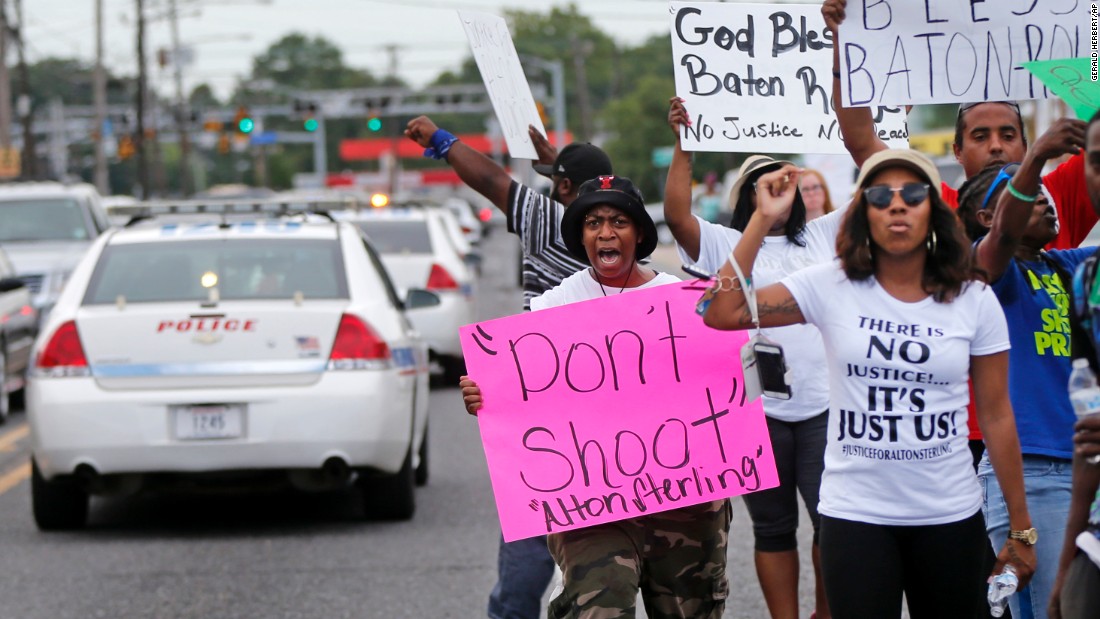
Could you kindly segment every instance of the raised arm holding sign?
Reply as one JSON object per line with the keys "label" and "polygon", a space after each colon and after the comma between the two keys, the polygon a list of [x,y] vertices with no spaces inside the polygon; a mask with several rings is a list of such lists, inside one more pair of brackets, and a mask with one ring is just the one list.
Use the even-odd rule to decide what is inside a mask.
{"label": "raised arm holding sign", "polygon": [[[956,160],[961,164],[965,177],[970,178],[988,165],[1023,161],[1027,147],[1025,128],[1018,104],[1003,99],[978,97],[970,102],[961,104],[956,122],[953,149]],[[1058,235],[1049,247],[1063,249],[1078,246],[1098,221],[1085,190],[1083,176],[1083,154],[1073,156],[1044,177],[1044,183],[1053,197],[1061,224]],[[870,109],[866,107],[850,107],[839,105],[837,115],[846,147],[858,165],[877,152],[889,146],[874,134]],[[846,44],[842,34],[849,31],[845,25],[855,17],[851,7],[863,3],[844,0],[825,0],[821,12],[830,29],[841,34],[834,36],[840,50]],[[945,181],[941,187],[941,197],[950,206],[957,206],[957,190]],[[834,58],[834,92],[840,93],[843,72],[839,51]],[[1016,82],[1022,83],[1023,77],[1015,77]],[[882,34],[867,34],[870,39]],[[1082,128],[1084,122],[1072,121]]]}

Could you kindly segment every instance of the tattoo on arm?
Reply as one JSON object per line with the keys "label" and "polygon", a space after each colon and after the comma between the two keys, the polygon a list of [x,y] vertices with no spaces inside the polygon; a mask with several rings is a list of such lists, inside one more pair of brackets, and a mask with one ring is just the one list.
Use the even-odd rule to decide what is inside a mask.
{"label": "tattoo on arm", "polygon": [[793,297],[789,297],[779,303],[772,304],[770,303],[765,303],[758,306],[758,315],[761,317],[775,315],[789,315],[799,313],[799,306]]}
{"label": "tattoo on arm", "polygon": [[[800,308],[793,297],[785,300],[779,303],[767,303],[759,304],[757,309],[759,318],[763,318],[767,316],[790,316],[799,314]],[[752,314],[749,305],[746,303],[741,309],[738,319],[742,324],[752,324]]]}

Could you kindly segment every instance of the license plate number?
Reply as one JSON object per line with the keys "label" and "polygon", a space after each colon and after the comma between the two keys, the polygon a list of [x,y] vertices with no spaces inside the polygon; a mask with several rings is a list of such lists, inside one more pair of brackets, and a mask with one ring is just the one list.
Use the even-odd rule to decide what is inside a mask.
{"label": "license plate number", "polygon": [[181,440],[228,439],[241,437],[243,433],[244,405],[197,405],[177,407],[175,411],[175,433],[177,438]]}

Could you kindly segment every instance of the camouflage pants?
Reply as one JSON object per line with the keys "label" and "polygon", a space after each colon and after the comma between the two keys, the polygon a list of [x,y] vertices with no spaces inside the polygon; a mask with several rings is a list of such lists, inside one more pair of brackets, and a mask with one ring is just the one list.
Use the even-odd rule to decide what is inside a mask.
{"label": "camouflage pants", "polygon": [[729,501],[722,500],[631,519],[548,535],[548,548],[563,573],[563,591],[549,603],[550,619],[608,619],[635,616],[636,596],[640,590],[649,619],[721,618],[729,587],[725,572],[730,516]]}

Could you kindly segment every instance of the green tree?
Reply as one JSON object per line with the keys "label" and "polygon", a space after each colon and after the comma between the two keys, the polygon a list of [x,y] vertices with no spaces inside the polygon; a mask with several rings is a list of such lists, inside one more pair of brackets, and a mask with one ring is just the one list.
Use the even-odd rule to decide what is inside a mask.
{"label": "green tree", "polygon": [[251,77],[253,81],[270,80],[276,87],[304,90],[358,87],[369,87],[377,85],[377,81],[368,71],[351,68],[344,64],[342,51],[333,43],[321,36],[311,38],[299,33],[293,33],[285,36],[273,44],[265,52],[253,58]]}
{"label": "green tree", "polygon": [[656,202],[662,199],[659,195],[659,190],[663,185],[663,170],[656,169],[652,162],[652,153],[655,147],[671,145],[674,138],[667,124],[668,99],[674,91],[673,77],[671,73],[664,75],[646,75],[635,82],[634,88],[624,96],[608,104],[602,116],[610,138],[605,147],[612,161],[616,174],[629,177],[640,187],[648,202]]}
{"label": "green tree", "polygon": [[209,108],[218,108],[221,104],[210,85],[203,83],[193,88],[188,98],[189,105],[194,109]]}
{"label": "green tree", "polygon": [[[600,129],[596,123],[600,110],[622,92],[621,71],[622,57],[614,41],[594,24],[590,18],[580,13],[575,3],[565,7],[553,7],[548,14],[523,11],[505,11],[518,54],[535,56],[548,61],[558,60],[563,63],[565,71],[565,87],[568,112],[567,116],[569,128],[581,139],[592,139]],[[549,76],[529,74],[529,80],[550,83]]]}

